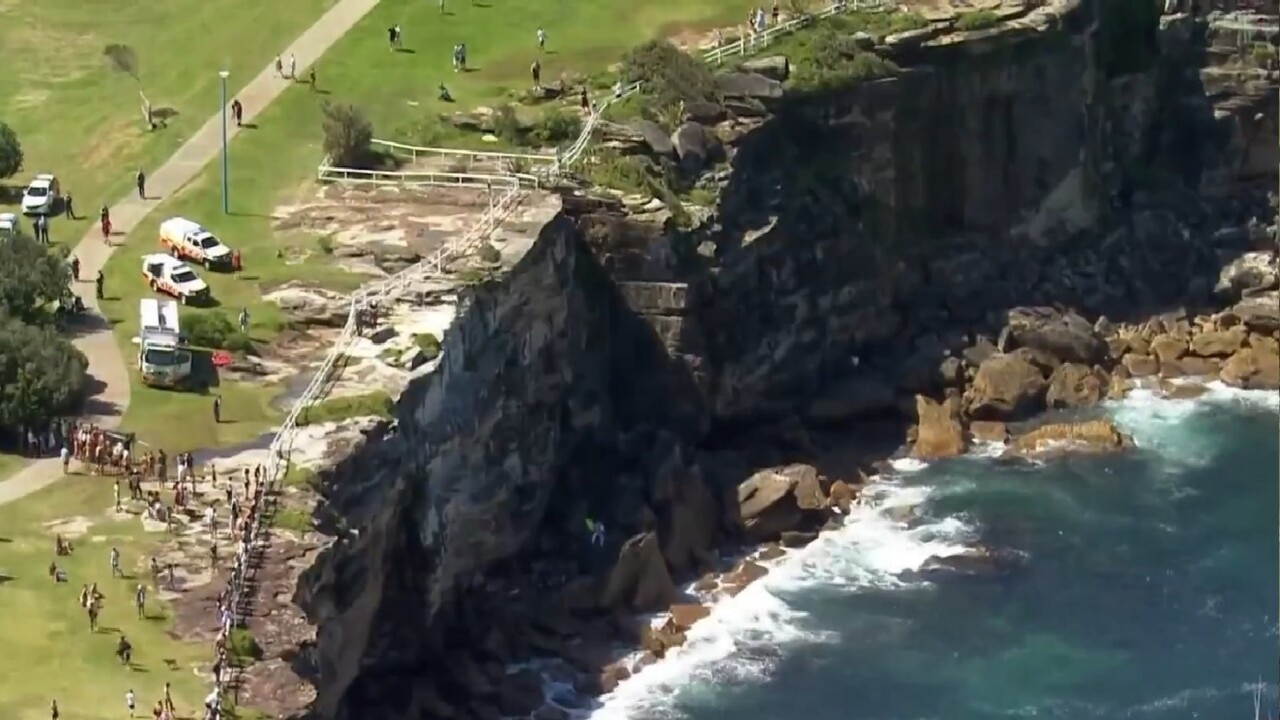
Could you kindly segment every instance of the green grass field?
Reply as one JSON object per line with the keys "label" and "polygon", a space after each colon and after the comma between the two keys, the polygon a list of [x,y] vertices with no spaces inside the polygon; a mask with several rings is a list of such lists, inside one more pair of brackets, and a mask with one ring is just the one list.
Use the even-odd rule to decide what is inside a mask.
{"label": "green grass field", "polygon": [[[53,4],[0,0],[0,54],[10,72],[0,73],[0,119],[15,128],[25,152],[25,170],[5,183],[22,185],[35,172],[54,172],[73,195],[79,215],[93,215],[96,208],[117,199],[130,185],[136,167],[155,168],[220,107],[218,69],[230,70],[229,90],[241,88],[336,0],[292,0],[287,3],[263,3],[252,0],[167,0],[161,3],[126,0],[64,0]],[[137,52],[140,81],[154,108],[169,108],[176,112],[165,129],[149,132],[144,128],[137,82],[110,68],[102,52],[107,44],[126,44]],[[50,226],[54,241],[77,242],[88,227],[88,222],[57,221]]]}
{"label": "green grass field", "polygon": [[[144,569],[154,547],[164,538],[144,532],[136,516],[122,521],[113,518],[111,481],[98,477],[72,476],[17,503],[0,506],[0,618],[4,618],[6,652],[0,658],[0,717],[15,720],[43,720],[49,717],[49,699],[57,698],[63,718],[79,720],[113,720],[127,717],[123,695],[132,688],[143,716],[162,695],[164,682],[170,682],[179,716],[194,717],[207,690],[207,681],[194,674],[194,668],[212,660],[209,644],[184,643],[169,636],[168,609],[151,594],[148,600],[150,619],[138,620],[130,599],[134,581],[109,577],[108,549],[118,547],[126,574]],[[81,517],[90,524],[83,537],[75,539],[76,551],[71,557],[54,558],[54,521]],[[84,613],[77,601],[82,584],[97,582],[105,597],[99,633],[90,633]],[[125,633],[134,647],[135,668],[122,667],[113,654],[120,633]],[[67,583],[56,583],[47,575],[47,566],[54,560],[69,573]]]}
{"label": "green grass field", "polygon": [[[540,24],[548,34],[547,51],[541,55],[544,82],[565,74],[593,75],[615,63],[628,48],[656,35],[667,37],[738,22],[753,3],[743,0],[653,0],[635,3],[595,3],[582,0],[556,0],[534,4],[497,0],[448,0],[443,17],[429,0],[384,0],[317,63],[318,94],[301,83],[289,89],[254,121],[257,127],[237,135],[230,149],[231,215],[221,214],[220,165],[214,162],[178,195],[167,200],[129,235],[126,247],[114,255],[106,268],[108,302],[103,305],[127,354],[137,330],[137,300],[151,293],[140,279],[139,256],[156,248],[158,224],[170,216],[185,216],[204,224],[241,252],[246,269],[240,278],[204,271],[219,308],[183,308],[182,313],[225,312],[234,317],[242,306],[250,310],[254,340],[271,341],[283,324],[276,306],[262,300],[263,293],[292,279],[340,290],[354,289],[364,279],[334,268],[313,235],[295,232],[276,234],[270,220],[279,205],[311,198],[318,192],[313,176],[321,158],[321,103],[328,101],[350,102],[367,112],[378,138],[447,143],[457,134],[438,120],[439,113],[498,102],[529,85],[528,67],[537,55],[536,31]],[[164,400],[178,418],[207,416],[208,398],[178,395]],[[167,424],[153,421],[154,411],[140,402],[143,390],[136,387],[128,425]],[[467,42],[471,72],[453,73],[450,50],[455,42]],[[405,52],[392,52],[387,45],[386,28],[397,23],[403,27]],[[457,102],[448,105],[437,101],[436,85],[443,80]],[[311,253],[306,261],[288,266],[279,257],[301,250]]]}

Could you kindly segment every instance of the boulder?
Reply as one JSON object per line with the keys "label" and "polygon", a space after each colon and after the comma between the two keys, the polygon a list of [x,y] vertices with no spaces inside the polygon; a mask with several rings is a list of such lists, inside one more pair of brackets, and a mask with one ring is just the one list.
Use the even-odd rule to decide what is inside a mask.
{"label": "boulder", "polygon": [[760,100],[752,98],[726,98],[724,101],[724,108],[735,118],[741,119],[752,118],[763,118],[769,116],[769,111]]}
{"label": "boulder", "polygon": [[1022,356],[1007,354],[999,354],[989,358],[981,364],[967,393],[969,415],[975,419],[1008,421],[1026,418],[1042,409],[1046,384],[1042,371]]}
{"label": "boulder", "polygon": [[976,547],[957,554],[942,556],[929,556],[914,574],[926,579],[935,581],[951,577],[971,579],[998,579],[1006,576],[1020,568],[1023,564],[1022,559],[1016,553],[995,551],[982,547]]}
{"label": "boulder", "polygon": [[1251,293],[1275,288],[1280,282],[1280,273],[1277,269],[1275,252],[1258,251],[1245,253],[1222,268],[1214,292],[1221,300],[1231,303],[1236,302]]}
{"label": "boulder", "polygon": [[1065,452],[1110,452],[1132,447],[1132,438],[1122,432],[1109,420],[1099,419],[1075,423],[1053,423],[1044,425],[1015,438],[1009,446],[1008,454],[1027,456],[1040,456]]}
{"label": "boulder", "polygon": [[1161,364],[1171,361],[1176,361],[1185,355],[1188,350],[1188,344],[1185,339],[1171,335],[1161,335],[1152,339],[1150,347],[1151,352]]}
{"label": "boulder", "polygon": [[674,627],[677,631],[682,632],[687,630],[710,614],[710,607],[694,603],[682,603],[670,606],[668,624]]}
{"label": "boulder", "polygon": [[1225,362],[1219,375],[1223,382],[1234,387],[1255,390],[1274,390],[1280,388],[1280,356],[1261,348],[1247,347],[1238,351]]}
{"label": "boulder", "polygon": [[790,70],[789,58],[782,55],[772,55],[745,60],[740,66],[743,71],[760,75],[783,83],[788,79]]}
{"label": "boulder", "polygon": [[876,373],[866,372],[836,383],[832,386],[822,390],[820,394],[809,403],[806,414],[809,419],[819,422],[837,422],[878,415],[895,411],[897,401],[893,384]]}
{"label": "boulder", "polygon": [[1160,363],[1159,374],[1161,378],[1202,377],[1217,376],[1221,368],[1221,363],[1218,359],[1187,356],[1180,359]]}
{"label": "boulder", "polygon": [[1201,332],[1193,336],[1190,343],[1190,352],[1201,357],[1215,357],[1222,358],[1229,357],[1245,345],[1248,335],[1243,326],[1236,326],[1221,330],[1209,330]]}
{"label": "boulder", "polygon": [[687,122],[679,127],[671,137],[671,141],[682,168],[687,173],[697,173],[706,167],[720,152],[719,139],[709,130],[699,123]]}
{"label": "boulder", "polygon": [[348,319],[350,298],[322,288],[312,288],[290,283],[265,295],[264,299],[275,304],[294,321],[306,325],[314,325],[330,327],[343,327]]}
{"label": "boulder", "polygon": [[631,537],[622,547],[605,589],[601,604],[606,607],[625,609],[637,612],[649,612],[668,607],[679,595],[663,558],[657,536],[651,531]]}
{"label": "boulder", "polygon": [[974,421],[969,424],[969,432],[974,441],[993,443],[1005,443],[1009,436],[1008,428],[1004,423],[995,421]]}
{"label": "boulder", "polygon": [[1051,408],[1075,408],[1095,405],[1105,397],[1109,384],[1109,378],[1103,371],[1076,363],[1065,363],[1056,369],[1049,379],[1046,395],[1046,404]]}
{"label": "boulder", "polygon": [[675,152],[674,145],[663,128],[653,121],[642,119],[631,122],[631,127],[636,131],[652,153],[659,156],[668,157],[674,156]]}
{"label": "boulder", "polygon": [[660,627],[655,627],[647,625],[642,629],[640,647],[660,659],[663,658],[668,650],[683,645],[686,640],[685,634],[677,629],[669,622]]}
{"label": "boulder", "polygon": [[753,582],[767,575],[768,571],[764,566],[749,560],[743,560],[733,570],[723,576],[721,586],[726,594],[735,595]]}
{"label": "boulder", "polygon": [[784,531],[793,529],[802,524],[812,511],[820,511],[826,508],[826,497],[817,470],[809,465],[798,464],[758,471],[738,486],[739,511],[745,536],[749,541],[759,544],[775,539]]}
{"label": "boulder", "polygon": [[850,512],[853,503],[856,498],[857,494],[856,490],[850,485],[842,480],[837,480],[832,483],[829,493],[828,500],[829,506],[846,515]]}
{"label": "boulder", "polygon": [[1006,353],[1021,347],[1028,347],[1046,354],[1062,362],[1074,362],[1092,366],[1104,358],[1108,350],[1106,343],[1089,322],[1079,315],[1070,312],[1064,313],[1048,307],[1019,307],[1008,312],[1006,326],[1001,334],[1000,349]]}
{"label": "boulder", "polygon": [[682,120],[689,121],[705,125],[713,125],[721,121],[725,118],[724,108],[717,103],[704,101],[693,101],[685,103]]}
{"label": "boulder", "polygon": [[775,100],[782,97],[784,91],[781,82],[758,73],[746,72],[733,72],[716,75],[715,82],[720,94],[726,97],[749,98],[764,100]]}
{"label": "boulder", "polygon": [[1148,355],[1136,353],[1131,353],[1124,356],[1121,362],[1124,367],[1131,377],[1138,378],[1154,376],[1158,373],[1159,367],[1158,361],[1154,358]]}
{"label": "boulder", "polygon": [[918,419],[915,440],[910,452],[912,457],[923,459],[936,459],[956,456],[961,454],[966,450],[967,444],[963,427],[960,421],[959,402],[954,399],[939,403],[923,395],[916,395],[916,411]]}
{"label": "boulder", "polygon": [[1203,385],[1196,383],[1176,383],[1168,381],[1162,381],[1160,386],[1163,396],[1168,399],[1192,399],[1200,397],[1207,392],[1207,388]]}
{"label": "boulder", "polygon": [[1232,307],[1229,312],[1241,321],[1247,329],[1255,333],[1268,334],[1280,331],[1280,296],[1275,293],[1269,293],[1248,298]]}

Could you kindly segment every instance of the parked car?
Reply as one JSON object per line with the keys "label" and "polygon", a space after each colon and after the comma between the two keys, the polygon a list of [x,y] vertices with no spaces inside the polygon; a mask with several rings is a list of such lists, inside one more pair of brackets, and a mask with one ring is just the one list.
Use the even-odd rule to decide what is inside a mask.
{"label": "parked car", "polygon": [[174,217],[162,222],[159,229],[161,245],[176,258],[184,258],[202,264],[205,268],[212,269],[216,267],[232,269],[232,250],[213,234],[194,221],[178,217]]}
{"label": "parked car", "polygon": [[171,295],[184,304],[208,300],[210,293],[208,286],[187,264],[176,258],[163,254],[156,253],[144,256],[142,267],[144,277],[153,291]]}
{"label": "parked car", "polygon": [[17,233],[21,228],[20,220],[18,215],[14,213],[0,213],[0,237],[10,237]]}
{"label": "parked car", "polygon": [[54,211],[56,202],[60,195],[60,186],[55,176],[51,174],[38,174],[24,189],[21,200],[22,213],[30,215],[39,214],[49,214]]}

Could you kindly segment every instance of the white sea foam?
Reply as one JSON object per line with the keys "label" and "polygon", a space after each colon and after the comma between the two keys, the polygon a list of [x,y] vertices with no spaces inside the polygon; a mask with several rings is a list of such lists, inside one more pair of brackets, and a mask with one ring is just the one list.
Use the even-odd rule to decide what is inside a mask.
{"label": "white sea foam", "polygon": [[1107,408],[1116,423],[1127,432],[1132,434],[1138,447],[1154,450],[1175,464],[1188,465],[1202,465],[1213,460],[1218,439],[1198,432],[1187,422],[1199,413],[1215,411],[1224,407],[1248,407],[1263,410],[1280,410],[1280,394],[1270,391],[1253,391],[1236,389],[1219,382],[1206,384],[1206,392],[1199,397],[1188,399],[1172,399],[1164,397],[1158,390],[1143,388],[1135,390],[1123,399],[1107,403]]}
{"label": "white sea foam", "polygon": [[[962,553],[974,530],[957,517],[935,521],[917,516],[910,519],[912,509],[928,498],[932,488],[885,482],[868,486],[840,529],[825,533],[812,543],[793,552],[775,565],[769,574],[734,597],[723,600],[687,633],[687,642],[659,662],[644,669],[600,700],[600,706],[582,716],[598,720],[647,720],[680,717],[672,705],[672,694],[710,692],[720,686],[751,682],[767,677],[782,654],[796,647],[839,640],[838,634],[816,629],[806,622],[806,615],[788,604],[787,599],[800,590],[817,586],[844,591],[904,586],[899,574],[918,567],[930,556]],[[898,461],[907,473],[925,468],[925,463]]]}

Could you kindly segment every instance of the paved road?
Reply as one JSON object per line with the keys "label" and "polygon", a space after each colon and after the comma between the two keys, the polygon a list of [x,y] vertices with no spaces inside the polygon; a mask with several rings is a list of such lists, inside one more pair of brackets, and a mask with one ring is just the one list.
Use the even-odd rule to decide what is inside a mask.
{"label": "paved road", "polygon": [[[92,394],[85,411],[91,422],[110,428],[118,425],[130,401],[129,376],[126,363],[133,360],[122,356],[108,324],[98,313],[98,306],[90,281],[79,288],[86,305],[94,315],[89,328],[74,339],[74,343],[88,357]],[[134,192],[110,205],[113,232],[127,233],[165,198],[174,194],[195,177],[221,151],[221,113],[212,117],[160,167],[148,172],[146,200]],[[281,54],[287,64],[290,53],[296,57],[300,75],[377,4],[377,0],[340,0]],[[0,505],[9,502],[46,487],[62,477],[60,461],[46,458],[32,463],[8,480],[0,483]],[[245,121],[250,121],[289,86],[293,81],[276,77],[274,61],[238,93]],[[81,261],[81,278],[93,279],[117,247],[105,244],[96,223],[72,252]],[[240,130],[232,122],[227,131],[230,138]],[[97,212],[82,204],[80,212]],[[123,235],[112,239],[120,243]]]}

